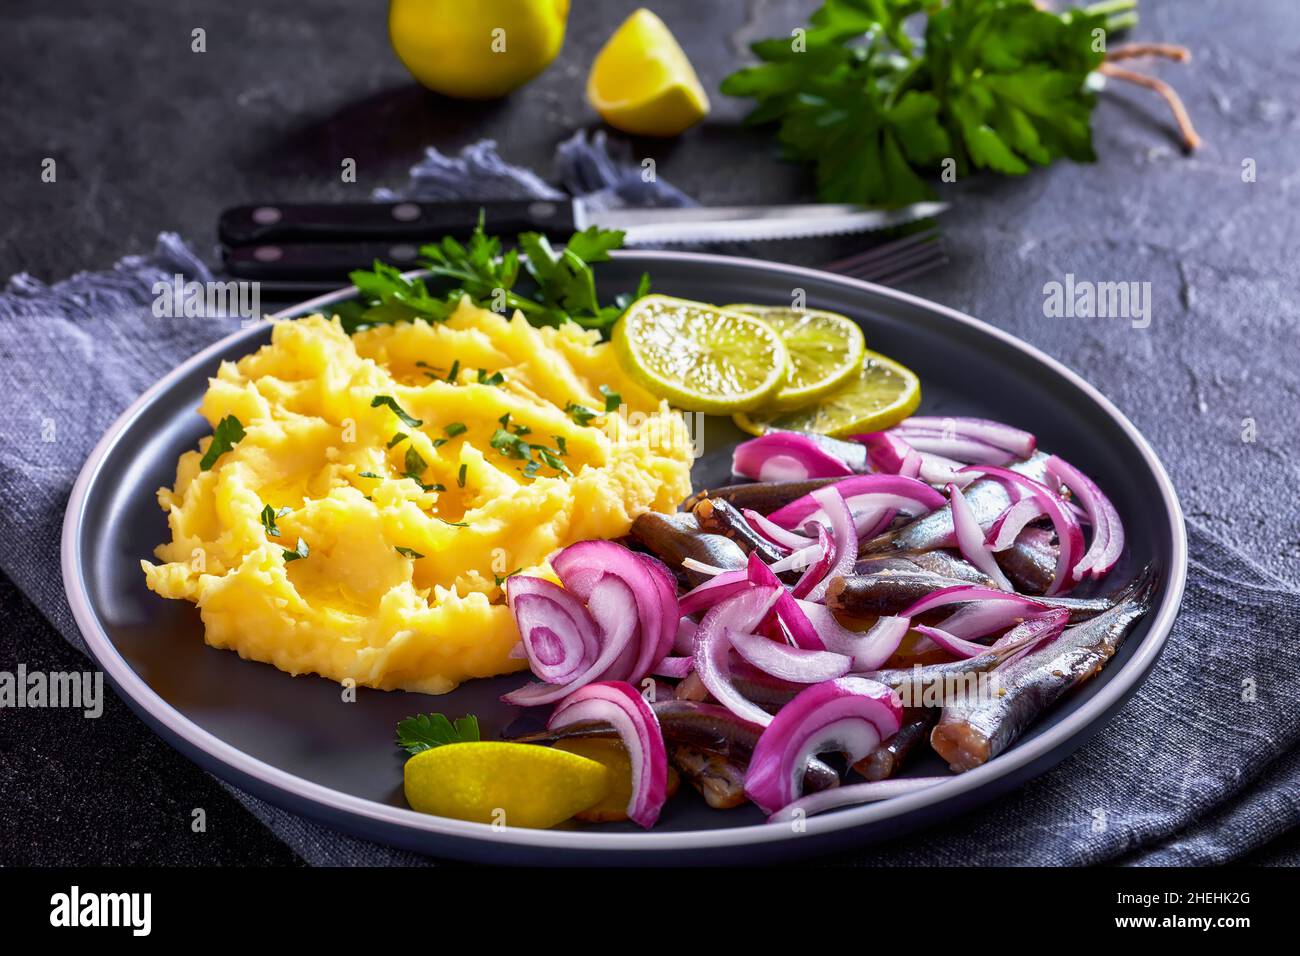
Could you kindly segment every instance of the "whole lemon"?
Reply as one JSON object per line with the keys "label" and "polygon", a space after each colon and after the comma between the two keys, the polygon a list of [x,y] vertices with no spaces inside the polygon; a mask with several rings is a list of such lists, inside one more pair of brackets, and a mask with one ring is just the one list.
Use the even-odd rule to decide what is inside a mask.
{"label": "whole lemon", "polygon": [[502,96],[540,74],[558,54],[563,42],[570,0],[391,0],[389,15],[390,42],[401,61],[422,85],[445,95],[465,99],[487,99]]}

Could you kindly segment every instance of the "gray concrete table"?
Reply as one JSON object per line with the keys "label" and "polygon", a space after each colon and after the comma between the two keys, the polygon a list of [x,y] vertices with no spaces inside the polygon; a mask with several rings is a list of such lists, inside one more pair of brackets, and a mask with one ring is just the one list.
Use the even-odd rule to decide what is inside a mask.
{"label": "gray concrete table", "polygon": [[[1300,509],[1296,508],[1299,279],[1300,4],[1287,0],[1144,0],[1137,38],[1181,42],[1194,50],[1193,64],[1156,67],[1181,91],[1207,144],[1191,158],[1180,154],[1164,107],[1148,92],[1112,88],[1095,113],[1096,165],[1061,164],[1019,179],[985,177],[947,187],[955,208],[944,221],[953,262],[907,288],[1007,328],[1070,365],[1102,388],[1140,426],[1169,465],[1189,516],[1287,582],[1300,584]],[[0,62],[8,67],[0,121],[0,274],[26,270],[47,281],[149,248],[159,230],[174,230],[207,249],[221,207],[262,198],[363,199],[374,186],[398,183],[425,144],[451,150],[484,136],[499,139],[506,158],[547,171],[555,144],[579,127],[598,125],[581,94],[593,53],[637,0],[576,0],[561,57],[539,80],[504,101],[473,105],[442,99],[415,86],[388,49],[384,5],[376,0],[307,0],[281,5],[184,0],[107,4],[93,0],[9,0],[0,16]],[[293,862],[293,856],[203,774],[158,741],[115,699],[103,719],[91,722],[49,711],[5,713],[0,730],[0,864],[114,862]],[[768,136],[738,126],[746,104],[716,95],[709,122],[672,142],[634,142],[636,154],[655,158],[660,174],[708,203],[811,199],[806,172],[778,162]],[[711,92],[757,37],[788,33],[814,6],[813,2],[659,0],[653,6],[677,33]],[[1069,276],[1079,280],[1150,282],[1150,323],[1047,317],[1044,288]],[[77,657],[7,583],[0,580],[0,604],[10,616],[0,632],[0,668],[73,669]],[[808,261],[805,245],[783,242],[763,249],[773,259]],[[194,806],[208,809],[209,831],[194,835],[187,822]],[[57,184],[39,181],[44,157],[58,161]],[[339,182],[342,159],[356,159],[357,183]],[[191,30],[206,30],[207,53],[191,52]],[[1242,181],[1247,160],[1254,162],[1255,182]]]}

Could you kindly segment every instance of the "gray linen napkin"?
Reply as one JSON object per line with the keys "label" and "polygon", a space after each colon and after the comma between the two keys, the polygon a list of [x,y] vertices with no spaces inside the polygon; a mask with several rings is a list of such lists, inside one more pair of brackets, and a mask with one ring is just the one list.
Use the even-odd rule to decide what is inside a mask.
{"label": "gray linen napkin", "polygon": [[[1183,611],[1153,676],[1099,737],[1065,763],[989,808],[900,842],[855,852],[833,862],[849,864],[995,864],[1224,862],[1253,850],[1300,824],[1300,700],[1294,690],[1300,675],[1300,595],[1194,521],[1189,525],[1192,565]],[[163,234],[151,256],[126,258],[108,272],[83,273],[51,286],[19,274],[0,298],[0,475],[0,570],[37,606],[65,639],[85,651],[63,596],[59,567],[59,532],[66,499],[81,465],[102,432],[137,395],[181,361],[238,326],[239,319],[158,318],[152,314],[153,285],[178,273],[197,280],[210,278],[205,265],[173,234]],[[504,164],[491,143],[479,143],[452,158],[430,150],[400,194],[444,198],[472,194],[474,198],[552,197],[556,192],[533,173]],[[559,179],[576,192],[598,192],[605,203],[689,203],[667,183],[645,183],[635,166],[610,154],[604,143],[575,138],[560,147]],[[226,787],[306,862],[319,865],[428,863],[424,858],[349,837]]]}

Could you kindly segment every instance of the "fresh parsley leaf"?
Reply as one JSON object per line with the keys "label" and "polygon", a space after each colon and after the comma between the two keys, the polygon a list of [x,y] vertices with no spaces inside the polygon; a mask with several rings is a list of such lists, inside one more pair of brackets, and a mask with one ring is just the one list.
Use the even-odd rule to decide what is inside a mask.
{"label": "fresh parsley leaf", "polygon": [[460,362],[457,358],[453,362],[447,377],[447,382],[455,384],[458,378],[460,370]]}
{"label": "fresh parsley leaf", "polygon": [[[932,195],[927,179],[950,157],[960,169],[985,168],[1017,175],[1065,156],[1082,162],[1093,158],[1089,123],[1095,100],[1084,81],[1105,55],[1095,48],[1094,33],[1107,28],[1114,3],[1056,13],[1022,0],[827,0],[813,15],[799,45],[786,36],[758,42],[751,47],[762,63],[729,75],[722,83],[723,93],[757,100],[749,124],[774,124],[786,157],[814,165],[821,200],[900,206]],[[917,44],[905,29],[905,20],[917,13],[925,14],[924,42]]]}
{"label": "fresh parsley leaf", "polygon": [[409,436],[405,433],[399,432],[394,434],[387,444],[386,448],[391,449]]}
{"label": "fresh parsley leaf", "polygon": [[221,455],[231,450],[235,444],[244,438],[246,433],[239,419],[233,415],[227,415],[220,420],[214,430],[212,439],[206,451],[200,461],[200,470],[206,471],[212,468]]}
{"label": "fresh parsley leaf", "polygon": [[439,517],[439,520],[446,524],[450,526],[457,527],[468,527],[468,522],[457,522],[451,521],[447,519]]}
{"label": "fresh parsley leaf", "polygon": [[395,742],[398,747],[414,755],[438,746],[462,742],[475,742],[480,740],[480,730],[475,715],[464,715],[453,722],[441,713],[416,715],[400,721],[397,726]]}
{"label": "fresh parsley leaf", "polygon": [[461,464],[458,473],[458,486],[463,489],[465,486],[467,474],[467,464]]}
{"label": "fresh parsley leaf", "polygon": [[504,383],[504,375],[499,371],[493,373],[489,375],[486,369],[481,368],[477,370],[477,383],[493,386],[498,386]]}
{"label": "fresh parsley leaf", "polygon": [[304,539],[299,536],[294,550],[282,549],[283,559],[286,563],[296,560],[309,557],[310,552],[308,546]]}
{"label": "fresh parsley leaf", "polygon": [[567,456],[567,440],[562,436],[556,435],[551,437],[553,437],[559,454],[563,456]]}
{"label": "fresh parsley leaf", "polygon": [[605,385],[600,385],[599,390],[600,394],[605,397],[605,413],[617,411],[620,406],[622,401],[620,393],[614,391]]}
{"label": "fresh parsley leaf", "polygon": [[363,471],[358,473],[359,477],[371,479],[382,479],[384,476],[368,471]]}
{"label": "fresh parsley leaf", "polygon": [[455,437],[466,432],[468,427],[463,423],[459,422],[455,422],[444,426],[444,433],[449,437]]}
{"label": "fresh parsley leaf", "polygon": [[395,549],[398,553],[408,558],[419,559],[424,557],[424,555],[412,549],[400,546],[396,546]]}
{"label": "fresh parsley leaf", "polygon": [[414,418],[404,411],[392,396],[386,395],[377,395],[372,398],[370,407],[388,406],[408,427],[417,428],[423,424],[422,420]]}
{"label": "fresh parsley leaf", "polygon": [[564,411],[571,417],[574,422],[580,426],[588,426],[595,418],[599,417],[599,413],[581,405],[569,401],[565,406]]}
{"label": "fresh parsley leaf", "polygon": [[267,504],[264,507],[260,515],[261,522],[268,536],[275,537],[280,537],[280,532],[276,522],[278,518],[288,514],[291,509],[287,507],[283,507],[278,510],[274,509],[271,505]]}

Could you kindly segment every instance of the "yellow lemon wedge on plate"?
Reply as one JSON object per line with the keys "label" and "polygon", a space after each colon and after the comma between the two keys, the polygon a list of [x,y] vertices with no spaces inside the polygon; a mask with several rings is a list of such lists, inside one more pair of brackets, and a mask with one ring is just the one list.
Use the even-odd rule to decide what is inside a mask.
{"label": "yellow lemon wedge on plate", "polygon": [[779,334],[788,351],[790,363],[786,382],[771,402],[772,408],[787,409],[803,407],[837,389],[860,369],[865,351],[865,339],[861,327],[846,316],[826,311],[775,306],[741,304],[725,306],[727,309],[753,315],[771,325]]}
{"label": "yellow lemon wedge on plate", "polygon": [[677,135],[707,116],[710,107],[707,95],[686,55],[662,20],[648,9],[640,8],[628,17],[597,54],[588,79],[587,98],[591,105],[608,124],[627,133],[664,137]]}
{"label": "yellow lemon wedge on plate", "polygon": [[754,317],[703,303],[660,295],[648,295],[634,302],[614,327],[612,341],[621,364],[631,377],[678,408],[712,414],[726,414],[763,407],[785,382],[789,354],[774,328]]}
{"label": "yellow lemon wedge on plate", "polygon": [[791,411],[775,410],[732,415],[734,421],[741,429],[759,436],[770,429],[803,431],[838,437],[887,429],[912,414],[920,403],[921,392],[919,379],[911,370],[884,356],[867,350],[860,370],[843,385],[811,405]]}
{"label": "yellow lemon wedge on plate", "polygon": [[549,828],[600,802],[612,787],[610,770],[602,763],[577,754],[538,745],[489,741],[456,743],[435,747],[412,756],[405,764],[404,779],[406,798],[412,810],[479,823],[501,823],[510,827]]}
{"label": "yellow lemon wedge on plate", "polygon": [[399,59],[422,85],[447,96],[465,99],[488,99],[502,96],[540,74],[556,58],[564,39],[569,0],[391,0],[389,12],[389,39]]}

